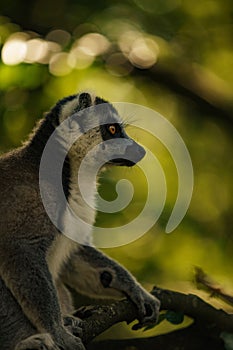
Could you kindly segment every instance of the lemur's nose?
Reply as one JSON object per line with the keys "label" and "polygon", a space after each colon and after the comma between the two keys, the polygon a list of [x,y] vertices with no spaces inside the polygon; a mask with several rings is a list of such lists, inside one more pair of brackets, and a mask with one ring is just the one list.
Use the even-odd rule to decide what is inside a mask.
{"label": "lemur's nose", "polygon": [[144,148],[134,141],[133,141],[131,145],[127,146],[126,150],[126,154],[127,158],[135,164],[139,162],[145,155],[146,152],[145,152]]}

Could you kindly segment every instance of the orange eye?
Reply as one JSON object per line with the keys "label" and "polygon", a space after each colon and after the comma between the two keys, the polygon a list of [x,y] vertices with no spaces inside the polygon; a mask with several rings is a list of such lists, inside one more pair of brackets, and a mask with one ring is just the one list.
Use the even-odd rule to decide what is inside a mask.
{"label": "orange eye", "polygon": [[116,127],[114,125],[110,125],[108,129],[109,129],[110,132],[113,136],[116,132]]}

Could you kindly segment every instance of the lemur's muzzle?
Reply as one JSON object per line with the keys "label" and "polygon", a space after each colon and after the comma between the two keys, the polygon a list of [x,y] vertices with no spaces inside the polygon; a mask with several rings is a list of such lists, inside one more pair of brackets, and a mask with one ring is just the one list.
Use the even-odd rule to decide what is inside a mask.
{"label": "lemur's muzzle", "polygon": [[128,147],[127,145],[124,156],[122,155],[111,160],[111,163],[122,166],[132,166],[139,162],[145,155],[146,152],[145,151],[143,147],[142,147],[134,141],[132,139],[132,145],[131,143]]}

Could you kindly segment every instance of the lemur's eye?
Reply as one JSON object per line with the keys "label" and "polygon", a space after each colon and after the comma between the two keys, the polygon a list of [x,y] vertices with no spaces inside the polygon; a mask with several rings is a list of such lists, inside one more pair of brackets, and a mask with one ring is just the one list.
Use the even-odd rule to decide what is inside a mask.
{"label": "lemur's eye", "polygon": [[116,126],[114,125],[110,125],[108,128],[109,131],[113,136],[116,132]]}

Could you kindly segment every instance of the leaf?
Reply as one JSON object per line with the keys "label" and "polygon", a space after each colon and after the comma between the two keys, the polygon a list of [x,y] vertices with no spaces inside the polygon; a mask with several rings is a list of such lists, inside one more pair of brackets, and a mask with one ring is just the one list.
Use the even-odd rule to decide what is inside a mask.
{"label": "leaf", "polygon": [[167,311],[165,315],[165,319],[168,321],[172,324],[177,325],[182,323],[184,319],[184,314],[180,312],[175,312],[170,310],[168,311]]}
{"label": "leaf", "polygon": [[166,315],[167,314],[163,313],[159,315],[158,322],[155,324],[149,325],[144,328],[143,331],[146,331],[152,329],[156,326],[160,324],[160,323],[166,319]]}
{"label": "leaf", "polygon": [[224,342],[224,346],[226,350],[233,350],[233,333],[222,332],[220,336],[220,338],[222,338]]}

